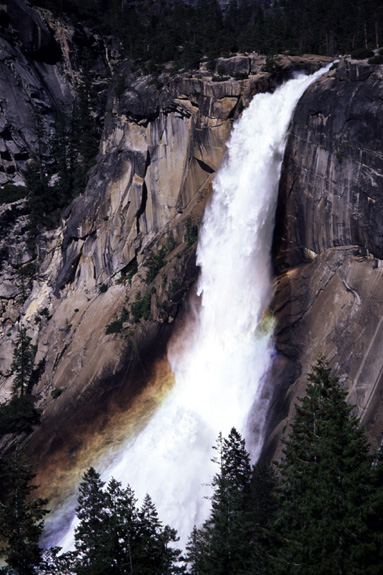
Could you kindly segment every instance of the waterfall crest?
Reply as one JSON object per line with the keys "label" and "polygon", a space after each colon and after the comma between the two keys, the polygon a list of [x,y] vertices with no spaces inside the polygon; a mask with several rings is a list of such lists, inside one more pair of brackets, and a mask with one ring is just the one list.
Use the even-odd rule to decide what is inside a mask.
{"label": "waterfall crest", "polygon": [[[262,445],[262,429],[268,403],[261,399],[262,382],[270,365],[272,354],[272,323],[265,315],[272,293],[270,252],[280,171],[288,126],[297,101],[309,85],[328,70],[329,66],[310,76],[301,75],[283,85],[272,94],[258,94],[233,128],[224,162],[213,183],[214,191],[211,203],[206,209],[198,243],[197,260],[201,268],[195,304],[184,330],[170,343],[168,358],[176,380],[174,388],[143,430],[121,447],[118,457],[101,472],[104,481],[114,477],[125,485],[129,483],[140,501],[148,492],[155,503],[161,520],[177,529],[181,546],[185,544],[193,526],[200,526],[209,513],[209,484],[216,470],[211,461],[211,448],[221,431],[225,437],[234,425],[243,436],[248,436],[250,408],[256,421],[258,435],[250,442],[252,460],[256,460]],[[59,544],[65,551],[73,546],[73,524]]]}

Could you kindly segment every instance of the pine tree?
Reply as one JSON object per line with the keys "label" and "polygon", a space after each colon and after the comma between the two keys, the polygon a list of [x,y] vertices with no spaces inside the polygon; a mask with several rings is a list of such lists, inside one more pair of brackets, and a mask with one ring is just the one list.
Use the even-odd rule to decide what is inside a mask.
{"label": "pine tree", "polygon": [[178,541],[176,531],[166,524],[164,527],[158,517],[158,514],[154,504],[149,495],[147,494],[144,499],[143,503],[138,515],[139,519],[139,537],[135,551],[138,563],[138,567],[137,572],[143,575],[170,575],[181,572],[183,568],[179,568],[176,563],[179,559],[181,551],[169,545]]}
{"label": "pine tree", "polygon": [[198,529],[194,526],[186,546],[186,559],[189,565],[188,573],[191,575],[202,575],[207,572],[206,557],[207,559],[207,547],[205,539],[205,534],[204,530]]}
{"label": "pine tree", "polygon": [[42,560],[38,571],[38,575],[74,575],[76,566],[76,553],[72,551],[61,553],[62,549],[59,547],[51,547],[43,552]]}
{"label": "pine tree", "polygon": [[212,498],[212,508],[210,516],[199,531],[193,530],[193,538],[189,540],[187,560],[190,564],[190,572],[211,575],[223,575],[227,573],[235,574],[244,573],[249,570],[251,563],[249,548],[252,531],[251,513],[248,504],[251,475],[251,469],[249,455],[246,450],[244,440],[234,427],[226,440],[220,433],[217,441],[217,445],[213,448],[217,454],[213,460],[219,467],[219,471],[213,479],[212,484],[214,491]]}
{"label": "pine tree", "polygon": [[[171,575],[180,571],[177,563],[181,552],[170,545],[177,540],[176,531],[168,526],[163,527],[160,521],[154,504],[147,494],[140,510],[136,507],[136,500],[133,490],[128,486],[123,489],[121,483],[112,478],[105,489],[99,474],[91,467],[85,474],[80,485],[80,494],[78,499],[77,516],[80,522],[75,532],[76,555],[74,572],[78,575],[131,575],[135,574],[146,575]],[[51,559],[51,563],[55,564],[55,558]]]}
{"label": "pine tree", "polygon": [[77,575],[86,575],[107,574],[109,566],[105,555],[104,534],[107,515],[105,497],[103,492],[104,482],[102,482],[99,475],[94,468],[90,468],[84,475],[79,487],[80,494],[78,498],[78,505],[76,509],[77,516],[80,522],[75,532],[75,546],[78,556],[76,571]]}
{"label": "pine tree", "polygon": [[15,374],[13,386],[13,397],[21,397],[28,392],[28,387],[32,374],[36,349],[31,343],[31,339],[27,334],[26,328],[21,328],[16,338],[12,364],[11,363],[10,374]]}
{"label": "pine tree", "polygon": [[296,413],[288,438],[282,441],[285,445],[283,458],[277,465],[281,475],[281,482],[278,491],[278,509],[275,535],[281,547],[275,573],[315,575],[364,574],[364,550],[367,534],[367,526],[365,518],[365,504],[370,495],[371,477],[371,461],[364,431],[352,413],[353,407],[346,403],[346,393],[341,387],[337,378],[333,376],[325,360],[321,357],[310,375],[306,395],[296,407]]}
{"label": "pine tree", "polygon": [[54,135],[52,138],[52,151],[55,162],[53,169],[56,173],[56,181],[53,187],[52,193],[54,193],[55,199],[55,209],[62,209],[66,207],[73,198],[74,190],[73,191],[74,183],[73,182],[76,165],[73,148],[73,144],[72,131],[69,120],[66,113],[61,110],[56,112],[54,120]]}
{"label": "pine tree", "polygon": [[375,455],[372,470],[372,489],[370,495],[369,500],[365,502],[368,530],[369,535],[365,546],[364,553],[365,563],[367,567],[364,572],[370,575],[380,575],[383,563],[383,453],[381,448]]}
{"label": "pine tree", "polygon": [[14,375],[13,390],[13,394],[11,399],[8,403],[0,404],[0,436],[10,433],[14,433],[31,432],[34,425],[38,424],[40,420],[40,415],[33,405],[33,397],[31,394],[31,389],[33,385],[33,376],[37,374],[33,370],[36,347],[31,344],[31,339],[27,334],[26,328],[21,328],[16,339],[13,355],[13,360],[9,371],[7,375]]}
{"label": "pine tree", "polygon": [[277,503],[275,497],[275,491],[278,483],[276,473],[274,468],[264,463],[259,463],[253,468],[250,486],[249,504],[252,525],[251,538],[249,542],[249,551],[251,555],[252,571],[258,575],[274,575],[273,567],[271,559],[274,549],[273,544],[272,527],[277,510]]}
{"label": "pine tree", "polygon": [[109,571],[110,574],[115,573],[131,575],[135,572],[136,562],[134,554],[138,539],[138,514],[136,506],[136,499],[133,490],[128,486],[123,490],[121,483],[112,478],[108,484],[105,496],[107,504],[107,517],[104,533],[104,541],[105,549],[110,564]]}
{"label": "pine tree", "polygon": [[37,487],[30,484],[36,475],[22,453],[15,452],[3,465],[1,472],[2,487],[1,491],[5,494],[4,500],[0,502],[0,554],[5,560],[9,568],[19,575],[32,575],[36,573],[42,557],[42,550],[39,546],[39,540],[44,524],[44,515],[49,512],[44,508],[48,500],[32,497],[33,492]]}

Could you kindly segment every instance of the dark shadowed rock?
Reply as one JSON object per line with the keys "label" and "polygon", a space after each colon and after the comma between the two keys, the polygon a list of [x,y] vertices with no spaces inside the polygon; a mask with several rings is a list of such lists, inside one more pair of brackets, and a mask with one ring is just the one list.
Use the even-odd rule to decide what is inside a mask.
{"label": "dark shadowed rock", "polygon": [[51,64],[55,64],[61,58],[62,54],[59,44],[55,40],[51,31],[42,20],[38,12],[27,6],[23,0],[6,0],[3,4],[9,19],[8,27],[12,27],[17,33],[17,37],[25,53],[37,60]]}
{"label": "dark shadowed rock", "polygon": [[308,373],[319,355],[326,355],[331,366],[349,391],[349,401],[357,406],[357,412],[366,426],[373,446],[380,444],[383,430],[378,422],[383,410],[381,373],[383,364],[381,327],[383,315],[383,158],[382,141],[383,133],[382,94],[383,80],[382,67],[342,60],[337,68],[311,86],[300,100],[295,112],[285,152],[276,221],[274,249],[276,276],[276,293],[273,307],[277,320],[276,343],[280,357],[293,364],[296,375],[290,387],[286,388],[281,375],[280,423],[271,434],[271,438],[279,437],[282,429],[293,413],[293,404],[304,392]]}

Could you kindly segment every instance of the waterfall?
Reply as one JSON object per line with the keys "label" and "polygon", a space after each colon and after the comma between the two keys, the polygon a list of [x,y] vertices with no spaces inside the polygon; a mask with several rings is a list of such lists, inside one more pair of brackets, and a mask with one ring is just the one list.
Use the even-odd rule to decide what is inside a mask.
{"label": "waterfall", "polygon": [[[197,260],[201,270],[195,301],[184,329],[170,344],[168,358],[176,380],[174,388],[141,431],[122,446],[118,456],[101,472],[104,481],[114,477],[125,485],[129,482],[140,502],[148,492],[155,503],[161,520],[176,528],[181,539],[180,546],[184,546],[194,525],[200,526],[209,513],[209,484],[217,470],[211,461],[212,449],[220,431],[226,437],[233,426],[247,438],[255,424],[259,434],[248,443],[253,462],[257,459],[263,441],[262,428],[268,406],[262,397],[262,384],[272,359],[272,320],[265,315],[272,292],[270,254],[279,177],[288,126],[297,101],[309,85],[328,70],[329,66],[309,77],[301,75],[287,82],[273,93],[256,95],[232,130],[225,159],[213,183],[214,192],[211,202],[206,209],[197,250]],[[59,543],[65,550],[73,546],[73,525]]]}

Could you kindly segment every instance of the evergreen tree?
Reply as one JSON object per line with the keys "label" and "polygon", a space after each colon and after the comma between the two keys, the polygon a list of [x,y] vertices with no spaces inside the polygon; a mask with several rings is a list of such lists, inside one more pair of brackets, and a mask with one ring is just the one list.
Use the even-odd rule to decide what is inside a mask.
{"label": "evergreen tree", "polygon": [[54,185],[55,203],[59,209],[64,208],[74,196],[73,183],[74,172],[76,165],[73,148],[73,144],[72,131],[69,120],[65,112],[61,110],[56,112],[54,122],[54,134],[52,140],[52,151],[55,161],[54,169],[56,173],[57,180]]}
{"label": "evergreen tree", "polygon": [[198,529],[194,526],[186,546],[186,559],[189,565],[188,573],[191,575],[202,575],[207,572],[206,557],[207,556],[206,549],[206,542],[204,538],[205,534],[204,530]]}
{"label": "evergreen tree", "polygon": [[149,495],[147,494],[144,499],[143,503],[138,515],[139,521],[139,536],[135,553],[137,557],[138,567],[137,572],[143,575],[171,575],[184,571],[176,563],[179,559],[181,551],[169,545],[178,541],[176,531],[166,524],[164,527],[158,517],[158,514],[154,504]]}
{"label": "evergreen tree", "polygon": [[123,490],[121,483],[112,478],[108,484],[105,496],[107,504],[107,518],[104,533],[104,542],[106,554],[108,555],[109,573],[114,573],[132,575],[136,570],[135,549],[138,539],[138,520],[136,504],[136,499],[132,490],[129,485]]}
{"label": "evergreen tree", "polygon": [[251,469],[249,455],[245,447],[245,442],[234,427],[226,440],[220,433],[217,444],[214,448],[217,454],[213,460],[219,467],[219,472],[214,476],[212,484],[214,489],[211,514],[198,533],[195,529],[189,542],[187,560],[190,564],[190,572],[213,575],[237,574],[244,573],[250,569],[251,561],[249,549],[252,533],[251,513],[248,503],[251,475]]}
{"label": "evergreen tree", "polygon": [[16,339],[13,355],[13,360],[9,371],[7,375],[14,375],[13,390],[13,394],[11,399],[8,403],[0,404],[0,437],[9,433],[14,433],[31,432],[34,425],[38,424],[40,420],[40,415],[33,405],[33,397],[31,394],[31,389],[33,385],[33,377],[38,372],[33,370],[36,347],[31,344],[31,339],[27,334],[26,328],[21,328]]}
{"label": "evergreen tree", "polygon": [[33,370],[36,348],[31,343],[31,339],[27,334],[26,328],[21,328],[16,338],[12,364],[11,363],[10,374],[15,374],[13,386],[13,397],[21,397],[28,392],[28,387]]}
{"label": "evergreen tree", "polygon": [[368,533],[369,534],[365,550],[366,563],[368,567],[365,572],[369,575],[380,575],[383,563],[383,454],[381,448],[374,458],[372,469],[372,488],[369,499],[364,504],[366,510]]}
{"label": "evergreen tree", "polygon": [[263,463],[259,463],[253,468],[250,486],[250,492],[248,505],[251,513],[251,519],[252,525],[251,538],[248,542],[249,552],[251,556],[252,572],[258,575],[274,575],[273,565],[271,558],[274,551],[272,531],[272,527],[277,510],[277,503],[275,497],[275,492],[278,482],[276,473],[273,467]]}
{"label": "evergreen tree", "polygon": [[107,517],[106,504],[105,497],[103,491],[104,482],[102,482],[99,475],[94,468],[90,468],[84,475],[79,487],[80,494],[78,498],[78,505],[76,509],[77,516],[80,522],[75,532],[75,547],[77,552],[76,573],[79,575],[92,575],[108,573],[109,564],[105,552],[105,548],[104,535]]}
{"label": "evergreen tree", "polygon": [[365,545],[367,537],[367,526],[365,518],[365,505],[370,495],[371,477],[371,458],[368,453],[365,433],[352,413],[353,408],[346,403],[346,393],[341,387],[337,378],[331,375],[327,362],[321,357],[310,375],[306,395],[296,407],[296,414],[288,438],[282,441],[285,445],[283,458],[277,465],[282,477],[278,490],[278,509],[275,535],[281,548],[276,566],[276,573],[315,575],[345,574],[349,575],[365,573]]}
{"label": "evergreen tree", "polygon": [[[77,515],[80,522],[75,532],[76,548],[74,564],[74,572],[78,575],[133,575],[133,573],[143,575],[171,575],[180,571],[176,563],[179,559],[180,551],[169,545],[177,540],[176,531],[167,526],[163,527],[152,500],[147,495],[140,510],[136,507],[136,501],[134,493],[130,487],[122,488],[121,484],[112,478],[105,490],[99,474],[91,467],[85,474],[80,485],[80,494],[78,500]],[[60,558],[50,557],[51,564],[56,565]]]}
{"label": "evergreen tree", "polygon": [[36,573],[42,557],[42,550],[39,546],[39,540],[44,524],[44,517],[47,512],[44,508],[47,503],[45,499],[31,497],[36,486],[30,484],[35,475],[23,454],[15,452],[3,465],[1,471],[2,491],[4,498],[0,503],[0,554],[5,560],[8,566],[5,572],[10,571],[20,575],[32,575]]}
{"label": "evergreen tree", "polygon": [[34,254],[35,250],[35,244],[36,238],[43,226],[47,224],[46,214],[49,209],[51,202],[50,192],[48,184],[48,175],[42,160],[35,155],[27,168],[25,175],[25,179],[27,191],[27,200],[29,212],[29,234],[28,247]]}
{"label": "evergreen tree", "polygon": [[75,575],[76,556],[76,552],[71,552],[61,553],[61,547],[53,547],[44,551],[40,567],[38,571],[38,575]]}
{"label": "evergreen tree", "polygon": [[33,430],[33,426],[38,424],[40,421],[40,415],[33,405],[33,399],[31,395],[25,395],[21,397],[13,397],[8,403],[0,404],[0,437],[1,437],[10,433],[15,433],[19,434],[24,432],[28,433]]}

